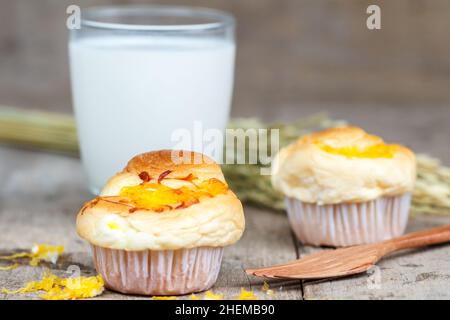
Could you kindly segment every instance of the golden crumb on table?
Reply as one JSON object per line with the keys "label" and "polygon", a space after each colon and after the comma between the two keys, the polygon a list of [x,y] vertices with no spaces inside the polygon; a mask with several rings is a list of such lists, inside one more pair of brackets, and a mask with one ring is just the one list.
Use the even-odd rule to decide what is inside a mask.
{"label": "golden crumb on table", "polygon": [[243,288],[241,288],[241,292],[239,296],[235,298],[237,299],[235,300],[258,300],[258,298],[254,293],[253,291],[248,291]]}
{"label": "golden crumb on table", "polygon": [[49,270],[45,271],[41,280],[37,281],[31,281],[26,283],[24,287],[15,290],[11,290],[4,288],[0,290],[1,293],[10,294],[23,294],[37,292],[44,292],[39,295],[40,298],[48,300],[69,300],[91,298],[100,295],[104,289],[104,283],[101,275],[89,277],[84,276],[71,278],[61,278],[53,274]]}
{"label": "golden crumb on table", "polygon": [[34,244],[30,252],[21,252],[17,253],[7,256],[0,256],[0,260],[13,260],[21,258],[30,258],[29,265],[32,266],[38,266],[41,261],[45,261],[50,262],[54,264],[56,263],[59,257],[64,251],[64,246],[55,246],[44,244]]}

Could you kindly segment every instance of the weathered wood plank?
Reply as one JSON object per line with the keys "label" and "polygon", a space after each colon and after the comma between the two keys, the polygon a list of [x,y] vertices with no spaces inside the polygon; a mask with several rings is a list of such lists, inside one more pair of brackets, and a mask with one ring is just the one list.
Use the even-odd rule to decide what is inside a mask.
{"label": "weathered wood plank", "polygon": [[[78,159],[49,154],[0,148],[0,180],[2,184],[0,191],[0,256],[17,251],[28,250],[35,242],[65,245],[66,253],[56,266],[44,265],[60,276],[69,276],[66,272],[69,265],[78,265],[84,275],[94,275],[95,271],[90,257],[88,245],[76,235],[74,226],[75,216],[82,203],[91,197],[84,185],[83,177]],[[300,282],[290,282],[287,287],[284,282],[275,282],[272,289],[276,292],[274,296],[269,296],[260,290],[263,283],[261,279],[247,277],[243,270],[247,267],[273,264],[295,259],[296,254],[286,218],[282,215],[268,211],[246,207],[246,231],[243,237],[236,245],[226,248],[221,272],[213,292],[224,294],[225,298],[232,298],[238,296],[242,287],[248,290],[253,290],[260,299],[301,299],[302,295]],[[19,268],[8,271],[0,271],[0,288],[5,287],[11,289],[18,288],[28,281],[39,279],[44,267],[34,268],[26,265],[26,260]],[[148,297],[127,296],[108,291],[98,299],[148,299]],[[11,299],[34,298],[37,294],[5,296],[0,294],[0,299]],[[0,265],[8,264],[0,261]]]}
{"label": "weathered wood plank", "polygon": [[[401,252],[381,260],[375,268],[364,274],[330,281],[304,281],[304,299],[450,299],[450,245],[441,245],[428,248]],[[421,217],[410,220],[407,232],[431,227],[443,224],[450,223],[450,218],[446,217],[439,218],[435,217]],[[303,256],[322,249],[305,246],[299,246],[299,254]]]}
{"label": "weathered wood plank", "polygon": [[283,281],[267,281],[276,294],[270,297],[260,290],[264,280],[251,276],[247,276],[243,271],[245,268],[283,263],[285,261],[296,259],[295,247],[290,234],[289,227],[286,217],[281,214],[251,207],[245,207],[246,219],[246,231],[242,239],[236,245],[229,248],[225,255],[222,271],[214,290],[224,293],[226,297],[232,297],[239,295],[241,287],[254,291],[257,296],[262,299],[302,299],[301,285],[300,281],[289,282]]}

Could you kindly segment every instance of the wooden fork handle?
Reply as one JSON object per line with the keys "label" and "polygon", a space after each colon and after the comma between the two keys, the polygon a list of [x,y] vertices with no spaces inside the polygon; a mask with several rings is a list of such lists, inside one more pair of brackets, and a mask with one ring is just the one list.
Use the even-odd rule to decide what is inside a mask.
{"label": "wooden fork handle", "polygon": [[388,252],[391,252],[404,249],[415,248],[441,243],[450,242],[450,225],[445,225],[439,227],[428,229],[421,231],[413,232],[400,237],[385,241],[386,247]]}

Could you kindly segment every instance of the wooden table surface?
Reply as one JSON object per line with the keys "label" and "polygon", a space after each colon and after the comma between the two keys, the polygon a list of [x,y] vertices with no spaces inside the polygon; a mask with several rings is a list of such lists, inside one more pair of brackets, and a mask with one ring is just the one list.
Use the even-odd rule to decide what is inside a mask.
{"label": "wooden table surface", "polygon": [[[258,117],[268,121],[289,121],[321,111],[329,111],[333,117],[345,119],[391,141],[404,143],[418,152],[426,152],[450,164],[449,136],[450,100],[450,44],[445,40],[450,24],[448,17],[449,1],[374,1],[382,6],[383,28],[377,32],[365,29],[366,8],[373,1],[316,1],[282,0],[276,1],[168,0],[164,3],[217,7],[230,11],[238,18],[236,78],[232,115],[236,117]],[[450,246],[439,246],[393,257],[382,261],[371,276],[366,274],[340,280],[317,282],[283,281],[270,283],[277,294],[268,297],[261,290],[262,280],[244,275],[243,268],[284,262],[317,249],[301,246],[293,240],[285,214],[250,207],[245,207],[247,227],[243,238],[235,245],[226,249],[222,270],[214,290],[230,299],[239,293],[241,287],[254,290],[260,298],[278,299],[413,298],[450,298]],[[75,215],[82,203],[90,198],[78,159],[69,157],[0,147],[0,255],[29,249],[34,242],[65,245],[66,253],[54,270],[62,276],[71,264],[79,265],[86,275],[94,272],[87,245],[77,237],[74,228]],[[69,74],[67,51],[66,8],[73,0],[42,0],[38,1],[0,1],[0,104],[67,112],[71,111]],[[18,288],[27,281],[39,279],[43,269],[30,267],[25,264],[14,270],[0,272],[0,287]],[[409,231],[450,222],[450,218],[421,217],[410,220]],[[75,0],[82,5],[137,3],[141,0]],[[128,299],[133,297],[107,292],[98,298]],[[0,294],[0,299],[25,298],[30,296],[6,296]]]}
{"label": "wooden table surface", "polygon": [[[233,298],[239,294],[241,287],[253,291],[261,299],[365,299],[450,298],[450,244],[395,255],[380,262],[377,268],[366,274],[330,281],[268,281],[275,294],[267,295],[261,289],[264,280],[244,274],[244,268],[261,266],[284,262],[320,249],[303,246],[296,242],[291,234],[285,214],[247,206],[245,210],[247,227],[243,238],[233,246],[226,248],[221,272],[213,291],[224,294],[226,298]],[[0,288],[5,287],[10,289],[19,288],[27,281],[39,279],[44,267],[49,267],[59,276],[68,276],[67,271],[70,265],[78,265],[85,276],[95,274],[89,251],[89,246],[76,235],[74,222],[76,214],[82,203],[90,198],[78,159],[59,155],[0,147],[0,178],[1,182],[0,197],[0,256],[29,249],[35,243],[46,243],[65,246],[66,251],[56,266],[30,267],[25,262],[18,268],[7,271],[0,271]],[[450,218],[422,217],[411,219],[408,227],[409,231],[433,226],[450,222]],[[148,297],[127,296],[107,291],[97,299],[148,299]],[[0,299],[12,299],[35,298],[37,294],[19,295],[8,295],[0,294]]]}

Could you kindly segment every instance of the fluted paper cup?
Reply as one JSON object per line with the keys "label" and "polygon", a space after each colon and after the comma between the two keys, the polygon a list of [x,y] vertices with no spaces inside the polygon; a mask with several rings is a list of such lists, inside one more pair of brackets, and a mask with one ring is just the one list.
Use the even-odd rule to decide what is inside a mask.
{"label": "fluted paper cup", "polygon": [[104,278],[106,288],[116,291],[131,294],[154,295],[179,295],[206,290],[213,286],[218,276],[222,260],[223,248],[203,247],[189,249],[171,250],[157,250],[131,251],[111,249],[96,246],[92,246],[94,262],[97,272]]}
{"label": "fluted paper cup", "polygon": [[286,204],[289,220],[292,228],[299,241],[305,244],[336,246],[347,246],[371,243],[385,240],[402,235],[404,232],[407,224],[411,200],[411,194],[407,193],[403,195],[391,197],[381,197],[372,201],[360,203],[347,203],[328,205],[320,205],[302,202],[296,199],[290,198],[286,198]]}

